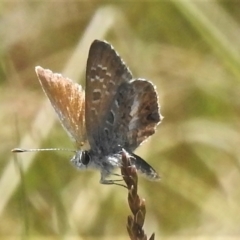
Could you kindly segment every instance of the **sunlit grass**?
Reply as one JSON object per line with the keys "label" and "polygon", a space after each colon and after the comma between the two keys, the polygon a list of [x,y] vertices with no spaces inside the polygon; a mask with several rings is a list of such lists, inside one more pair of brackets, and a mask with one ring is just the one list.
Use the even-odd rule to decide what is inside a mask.
{"label": "sunlit grass", "polygon": [[[238,2],[234,11],[232,3],[225,9],[220,3],[211,1],[199,4],[194,1],[177,1],[170,3],[143,2],[137,5],[123,3],[116,6],[120,13],[120,19],[115,8],[104,10],[103,18],[108,20],[103,24],[111,26],[111,19],[117,16],[118,21],[104,37],[112,43],[137,77],[148,78],[157,85],[162,114],[165,118],[159,126],[156,134],[138,149],[138,153],[159,171],[162,179],[159,183],[149,182],[140,178],[139,190],[146,201],[147,208],[146,233],[156,232],[156,240],[163,236],[238,236],[240,217],[239,162],[240,156],[239,145],[240,141],[239,132],[239,34]],[[77,73],[80,67],[85,69],[86,56],[90,42],[87,42],[84,52],[77,52],[77,47],[87,32],[86,28],[99,8],[105,4],[82,3],[42,2],[17,4],[5,3],[2,11],[1,34],[3,40],[1,46],[1,86],[0,90],[1,106],[1,138],[0,187],[7,172],[6,167],[9,163],[11,149],[18,146],[19,141],[27,134],[32,138],[27,148],[39,143],[39,147],[75,147],[58,123],[47,134],[47,139],[41,140],[41,129],[46,127],[45,122],[40,122],[37,130],[30,127],[39,112],[45,98],[34,72],[34,67],[39,64],[56,72],[61,72],[74,54],[80,57],[69,65],[68,71],[74,81],[84,80],[84,76]],[[31,153],[19,154],[12,164],[11,174],[7,174],[6,188],[0,188],[2,202],[9,189],[13,188],[0,214],[0,237],[63,237],[77,236],[92,237],[127,236],[125,225],[126,217],[129,213],[126,207],[126,191],[115,186],[107,186],[99,185],[99,172],[79,172],[70,165],[71,154],[59,152],[47,153],[38,154],[26,172],[23,166]],[[98,22],[93,33],[99,33],[102,22]],[[16,186],[11,188],[16,180]]]}

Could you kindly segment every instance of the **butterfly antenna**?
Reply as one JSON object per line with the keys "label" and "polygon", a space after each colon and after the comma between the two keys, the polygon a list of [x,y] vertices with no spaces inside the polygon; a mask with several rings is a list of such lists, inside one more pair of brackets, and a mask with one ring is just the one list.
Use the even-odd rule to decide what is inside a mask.
{"label": "butterfly antenna", "polygon": [[29,152],[33,152],[48,151],[65,151],[76,152],[76,150],[69,149],[59,148],[55,148],[39,149],[25,149],[19,148],[15,148],[10,151],[16,153]]}

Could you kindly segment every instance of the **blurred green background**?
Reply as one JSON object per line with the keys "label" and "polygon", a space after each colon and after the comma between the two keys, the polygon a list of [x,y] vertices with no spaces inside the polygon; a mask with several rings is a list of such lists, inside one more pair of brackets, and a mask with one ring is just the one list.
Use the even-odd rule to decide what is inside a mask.
{"label": "blurred green background", "polygon": [[[0,134],[0,239],[50,238],[83,239],[89,238],[102,239],[129,239],[126,230],[126,219],[130,211],[127,205],[127,190],[116,186],[99,185],[99,172],[80,172],[73,168],[69,162],[72,154],[67,152],[42,152],[33,157],[32,153],[14,155],[9,151],[15,147],[57,147],[74,148],[74,144],[70,140],[58,122],[52,128],[51,121],[57,119],[40,86],[33,67],[39,65],[57,72],[65,73],[74,80],[84,84],[84,73],[88,49],[94,38],[105,39],[111,43],[129,66],[135,76],[150,79],[157,87],[162,114],[165,118],[159,126],[157,133],[137,150],[138,154],[149,162],[161,174],[161,182],[151,182],[139,177],[139,194],[146,199],[147,215],[145,227],[146,234],[156,233],[156,239],[195,239],[199,237],[206,239],[215,239],[220,236],[224,239],[240,238],[240,135],[240,110],[240,2],[236,1],[140,1],[136,2],[116,1],[5,1],[1,2],[0,19],[0,119],[1,123]],[[41,112],[47,105],[50,109],[49,114],[43,114],[45,119],[41,118]]]}

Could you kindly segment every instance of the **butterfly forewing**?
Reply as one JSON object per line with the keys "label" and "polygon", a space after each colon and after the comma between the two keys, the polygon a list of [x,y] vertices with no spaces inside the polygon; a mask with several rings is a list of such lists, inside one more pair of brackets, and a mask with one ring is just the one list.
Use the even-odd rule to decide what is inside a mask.
{"label": "butterfly forewing", "polygon": [[86,127],[88,135],[88,139],[92,148],[96,147],[98,150],[100,145],[103,151],[107,152],[109,150],[102,144],[108,145],[108,132],[104,130],[105,123],[108,119],[111,114],[110,110],[114,99],[119,87],[123,82],[127,82],[131,80],[132,76],[130,72],[124,63],[119,56],[112,47],[111,45],[106,42],[95,40],[90,47],[89,54],[87,62],[86,77],[86,119],[89,119],[86,123]]}
{"label": "butterfly forewing", "polygon": [[67,132],[77,143],[79,147],[86,141],[85,114],[85,92],[79,84],[72,82],[72,80],[64,77],[60,74],[54,73],[51,71],[40,67],[36,67],[36,72],[41,85],[45,93],[49,99],[57,114],[59,118],[61,123]]}

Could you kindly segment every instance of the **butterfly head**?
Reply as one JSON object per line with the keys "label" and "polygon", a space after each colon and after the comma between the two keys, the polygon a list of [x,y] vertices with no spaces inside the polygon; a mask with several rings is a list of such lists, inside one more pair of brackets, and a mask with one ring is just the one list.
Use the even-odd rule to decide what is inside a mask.
{"label": "butterfly head", "polygon": [[90,167],[92,162],[92,159],[90,154],[89,151],[77,151],[73,158],[71,159],[71,163],[76,167],[79,169],[85,170],[86,169]]}

